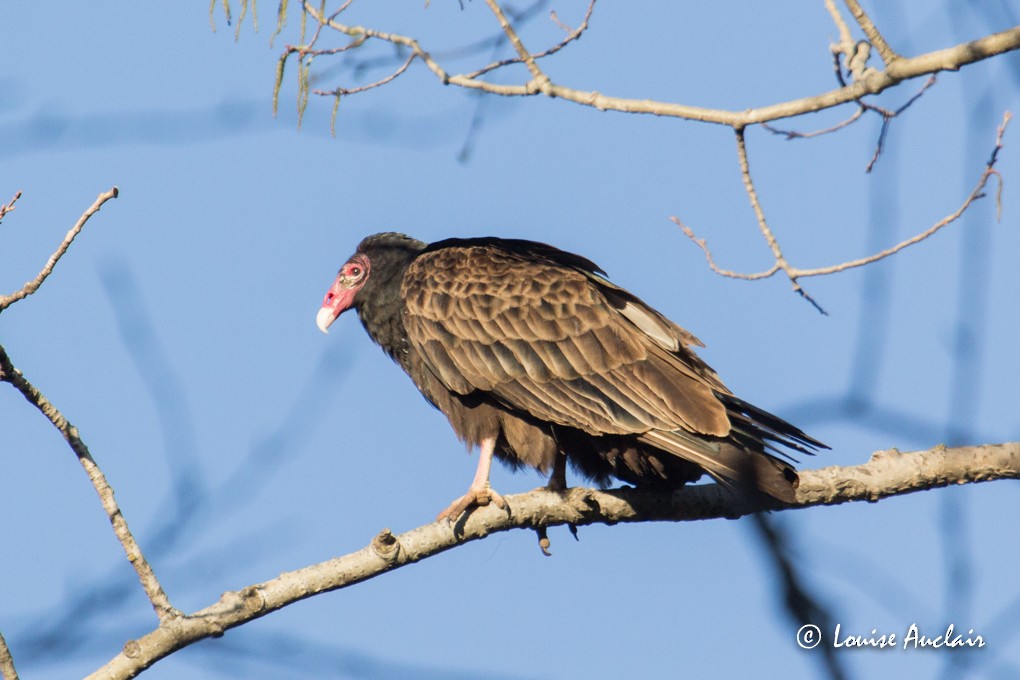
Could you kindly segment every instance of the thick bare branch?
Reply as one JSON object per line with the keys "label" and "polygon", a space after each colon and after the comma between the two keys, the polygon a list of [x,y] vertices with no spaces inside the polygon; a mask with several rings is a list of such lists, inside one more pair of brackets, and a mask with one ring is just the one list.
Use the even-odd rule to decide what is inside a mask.
{"label": "thick bare branch", "polygon": [[[877,94],[906,80],[947,70],[957,70],[965,65],[1020,48],[1020,26],[951,47],[910,58],[898,56],[885,45],[883,57],[895,57],[883,71],[867,70],[867,77],[826,93],[769,105],[734,111],[706,108],[645,99],[631,99],[608,96],[596,91],[584,91],[551,82],[536,64],[533,55],[526,50],[503,15],[501,23],[518,53],[519,60],[527,65],[532,77],[528,82],[520,84],[499,84],[476,79],[479,72],[455,75],[448,73],[415,38],[365,27],[345,24],[323,16],[311,2],[304,2],[304,11],[315,20],[339,32],[352,37],[365,37],[403,46],[410,49],[442,83],[504,96],[531,96],[539,94],[603,110],[666,116],[725,125],[738,129],[751,125],[818,111],[858,100],[865,96]],[[495,13],[500,7],[495,0],[485,0]],[[869,19],[863,14],[864,25],[874,28]],[[885,44],[875,29],[878,40]]]}
{"label": "thick bare branch", "polygon": [[77,430],[50,401],[15,368],[4,348],[0,345],[0,382],[8,382],[47,418],[62,435],[76,455],[98,495],[116,536],[125,551],[128,560],[135,569],[142,585],[158,617],[163,621],[181,615],[171,605],[163,589],[130,530],[114,496],[114,492]]}
{"label": "thick bare branch", "polygon": [[7,296],[0,296],[0,313],[12,304],[34,293],[52,272],[56,264],[66,252],[75,238],[80,232],[91,216],[98,212],[105,202],[118,196],[119,192],[116,186],[99,195],[96,200],[81,216],[65,237],[63,241],[52,255],[38,275],[32,280],[28,282],[19,290]]}
{"label": "thick bare branch", "polygon": [[123,651],[89,678],[111,680],[133,677],[160,659],[199,640],[223,634],[227,630],[314,595],[347,587],[472,541],[513,529],[538,529],[551,526],[663,521],[673,522],[739,517],[766,510],[782,510],[860,501],[876,501],[886,497],[959,484],[1020,478],[1020,442],[1007,444],[956,448],[939,447],[918,453],[900,453],[894,450],[878,452],[864,465],[803,471],[795,505],[787,506],[773,500],[754,501],[729,494],[713,484],[693,486],[674,492],[654,492],[625,489],[602,491],[575,487],[559,494],[542,488],[528,493],[505,497],[510,509],[505,511],[492,505],[477,509],[453,527],[444,522],[432,523],[396,536],[385,528],[363,549],[331,560],[283,574],[274,579],[223,595],[217,603],[186,617],[167,620],[149,634],[125,644]]}
{"label": "thick bare branch", "polygon": [[[872,77],[823,94],[741,111],[727,111],[645,100],[631,100],[605,96],[597,92],[586,92],[551,84],[547,93],[552,96],[599,109],[677,117],[726,125],[736,128],[819,111],[857,100],[864,96],[877,94],[906,80],[947,70],[956,70],[970,63],[1020,48],[1020,26],[953,47],[912,58],[900,58],[884,71],[874,73]],[[513,94],[536,94],[533,92],[521,92]]]}

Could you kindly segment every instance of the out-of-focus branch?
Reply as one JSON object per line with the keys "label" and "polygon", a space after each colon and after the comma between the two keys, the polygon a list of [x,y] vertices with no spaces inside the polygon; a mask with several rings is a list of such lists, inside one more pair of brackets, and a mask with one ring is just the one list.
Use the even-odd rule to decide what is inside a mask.
{"label": "out-of-focus branch", "polygon": [[[81,216],[49,259],[38,275],[32,280],[28,282],[19,290],[9,295],[0,296],[0,313],[12,304],[34,293],[52,272],[56,264],[66,252],[87,221],[109,200],[118,196],[119,192],[116,186],[100,194],[95,201]],[[14,200],[20,196],[20,192],[8,206],[13,207]]]}
{"label": "out-of-focus branch", "polygon": [[[798,628],[805,624],[817,625],[821,631],[834,630],[836,617],[811,591],[806,582],[802,568],[794,557],[788,542],[788,533],[778,519],[767,513],[756,513],[752,518],[770,561],[774,564],[782,590],[784,603],[787,613]],[[832,644],[820,644],[820,658],[831,680],[848,680],[845,662]]]}
{"label": "out-of-focus branch", "polygon": [[341,589],[498,532],[563,525],[610,524],[655,521],[686,521],[739,517],[767,510],[780,510],[863,501],[875,502],[887,497],[958,484],[1020,478],[1020,442],[1007,444],[954,448],[939,447],[918,453],[903,453],[893,450],[878,452],[865,464],[853,467],[832,467],[801,472],[796,504],[785,505],[777,501],[734,496],[714,484],[690,486],[675,492],[622,489],[603,491],[576,487],[559,493],[543,489],[503,498],[509,503],[506,511],[491,505],[474,510],[452,527],[445,522],[435,522],[396,536],[385,528],[364,548],[350,554],[284,574],[268,581],[224,594],[216,604],[184,617],[165,620],[151,633],[125,644],[124,650],[89,678],[109,680],[132,677],[175,651],[205,638],[222,635],[225,631],[316,594]]}

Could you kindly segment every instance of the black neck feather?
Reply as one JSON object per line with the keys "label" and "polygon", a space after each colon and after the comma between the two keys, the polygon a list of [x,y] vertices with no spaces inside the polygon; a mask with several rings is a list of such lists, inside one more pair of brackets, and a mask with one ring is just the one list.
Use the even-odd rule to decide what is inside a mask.
{"label": "black neck feather", "polygon": [[359,245],[358,252],[368,257],[370,264],[370,274],[363,288],[359,291],[354,300],[361,322],[372,339],[408,372],[409,369],[409,342],[402,318],[403,302],[401,295],[401,286],[404,274],[411,261],[421,253],[427,244],[401,234],[385,233],[368,237]]}

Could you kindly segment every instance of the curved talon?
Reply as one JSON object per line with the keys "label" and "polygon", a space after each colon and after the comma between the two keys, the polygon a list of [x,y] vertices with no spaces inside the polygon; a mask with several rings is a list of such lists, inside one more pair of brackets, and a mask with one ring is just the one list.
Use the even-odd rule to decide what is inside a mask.
{"label": "curved talon", "polygon": [[451,523],[457,520],[470,506],[484,506],[492,502],[502,509],[507,507],[506,502],[501,495],[486,484],[482,487],[470,487],[467,493],[455,500],[437,516],[437,522],[445,519]]}

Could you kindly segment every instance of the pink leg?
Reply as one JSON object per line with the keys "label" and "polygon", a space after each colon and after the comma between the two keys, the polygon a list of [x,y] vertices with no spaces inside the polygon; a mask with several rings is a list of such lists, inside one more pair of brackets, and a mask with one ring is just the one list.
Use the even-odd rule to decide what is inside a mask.
{"label": "pink leg", "polygon": [[501,495],[491,489],[489,479],[491,464],[495,446],[495,438],[487,438],[480,443],[479,461],[474,478],[466,494],[458,498],[437,517],[437,521],[444,519],[452,522],[458,519],[463,512],[473,505],[486,505],[490,502],[494,502],[501,508],[505,508],[506,504]]}

